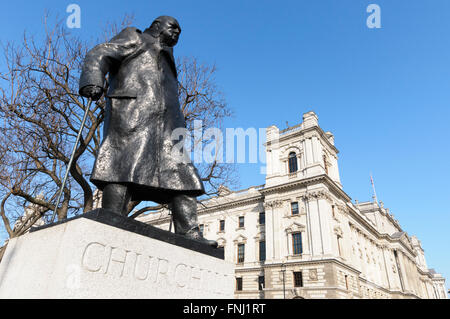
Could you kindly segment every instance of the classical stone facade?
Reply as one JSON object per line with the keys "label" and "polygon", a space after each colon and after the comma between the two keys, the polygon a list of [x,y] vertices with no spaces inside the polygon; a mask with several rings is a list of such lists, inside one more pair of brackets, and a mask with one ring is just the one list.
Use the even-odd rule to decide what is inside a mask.
{"label": "classical stone facade", "polygon": [[[281,131],[275,126],[267,127],[266,152],[267,171],[265,184],[234,192],[222,187],[220,196],[204,201],[199,206],[199,221],[206,238],[216,240],[225,250],[225,259],[235,263],[236,298],[446,298],[445,279],[427,266],[420,241],[414,236],[409,236],[383,204],[376,201],[360,203],[354,201],[344,192],[340,181],[338,165],[338,151],[334,145],[333,133],[323,131],[318,124],[318,119],[314,111],[304,114],[302,123]],[[169,230],[170,216],[167,210],[142,217],[141,220]]]}

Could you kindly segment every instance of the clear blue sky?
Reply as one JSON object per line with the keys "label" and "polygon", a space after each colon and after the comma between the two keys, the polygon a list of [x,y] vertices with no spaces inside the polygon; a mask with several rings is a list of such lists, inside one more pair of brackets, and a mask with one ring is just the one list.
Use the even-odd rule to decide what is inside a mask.
{"label": "clear blue sky", "polygon": [[[378,196],[391,210],[408,234],[418,236],[425,250],[428,266],[444,274],[450,287],[449,229],[450,223],[449,151],[450,85],[450,0],[388,0],[230,1],[171,1],[167,0],[123,1],[63,1],[59,0],[33,1],[16,0],[3,3],[0,12],[1,41],[19,41],[25,30],[38,35],[42,33],[41,22],[45,9],[65,19],[67,5],[74,2],[81,7],[82,28],[73,30],[87,39],[96,38],[107,21],[120,21],[125,13],[134,13],[137,28],[145,28],[159,15],[172,15],[178,19],[182,28],[181,40],[175,49],[175,56],[194,56],[206,63],[215,63],[219,69],[216,78],[236,116],[225,124],[230,127],[263,128],[274,124],[281,128],[299,123],[303,113],[313,109],[318,114],[321,127],[334,133],[336,146],[340,151],[340,172],[344,189],[351,198],[361,201],[371,200],[372,191],[369,176],[372,171]],[[264,183],[264,176],[259,173],[260,164],[241,164],[241,188]],[[381,29],[370,29],[366,26],[367,6],[376,2],[381,8]]]}

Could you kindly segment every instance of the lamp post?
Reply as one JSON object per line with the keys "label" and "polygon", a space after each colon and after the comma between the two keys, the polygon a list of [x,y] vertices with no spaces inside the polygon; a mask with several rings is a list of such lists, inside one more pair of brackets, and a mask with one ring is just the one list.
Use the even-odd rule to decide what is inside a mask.
{"label": "lamp post", "polygon": [[281,265],[282,278],[283,282],[283,299],[286,299],[285,290],[285,278],[286,266],[283,262]]}

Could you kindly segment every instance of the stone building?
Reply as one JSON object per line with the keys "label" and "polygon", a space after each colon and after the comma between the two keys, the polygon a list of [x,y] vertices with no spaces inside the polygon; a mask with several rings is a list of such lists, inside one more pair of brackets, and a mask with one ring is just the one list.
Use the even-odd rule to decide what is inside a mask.
{"label": "stone building", "polygon": [[[318,118],[314,112],[304,114],[302,123],[280,131],[275,125],[266,129],[266,156],[267,170],[265,184],[234,192],[222,187],[220,196],[203,201],[199,207],[199,221],[205,237],[216,240],[224,248],[226,260],[235,263],[236,298],[446,298],[445,279],[427,266],[421,242],[414,236],[409,236],[382,202],[353,202],[343,189],[340,179],[338,165],[338,151],[334,144],[333,133],[323,131],[318,124]],[[166,210],[144,216],[140,220],[169,230],[170,216]]]}

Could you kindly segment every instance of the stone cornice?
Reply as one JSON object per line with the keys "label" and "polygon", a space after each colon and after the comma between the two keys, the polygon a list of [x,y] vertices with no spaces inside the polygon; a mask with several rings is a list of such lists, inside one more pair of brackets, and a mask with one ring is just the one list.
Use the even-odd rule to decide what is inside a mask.
{"label": "stone cornice", "polygon": [[319,183],[320,182],[324,182],[329,188],[330,192],[334,193],[338,197],[342,197],[346,201],[351,201],[351,199],[329,176],[325,174],[319,175],[294,181],[264,188],[260,190],[261,194],[266,196],[274,193],[278,193],[287,191],[301,187]]}
{"label": "stone cornice", "polygon": [[432,280],[433,278],[433,276],[429,270],[427,271],[422,270],[420,267],[417,267],[417,269],[420,274],[425,276]]}
{"label": "stone cornice", "polygon": [[230,209],[236,207],[254,204],[257,203],[263,202],[264,198],[264,196],[260,194],[251,197],[241,198],[232,199],[228,202],[214,204],[210,206],[204,207],[199,207],[198,210],[198,214],[201,215],[207,214],[212,212],[225,210]]}
{"label": "stone cornice", "polygon": [[[352,199],[330,179],[328,175],[323,174],[312,177],[278,185],[272,186],[267,188],[259,189],[259,194],[250,197],[240,198],[230,198],[230,202],[217,203],[207,207],[199,207],[198,214],[204,214],[211,213],[215,211],[230,209],[236,207],[262,202],[265,196],[270,194],[288,191],[289,190],[314,184],[321,182],[325,182],[330,187],[330,191],[335,193],[339,197],[343,197],[347,201]],[[320,193],[313,192],[307,195],[308,196],[322,197],[326,195],[324,190],[319,192]],[[274,205],[278,206],[281,205],[281,201],[271,201],[265,204],[266,207]]]}
{"label": "stone cornice", "polygon": [[[394,238],[388,234],[380,234],[380,239],[386,239],[391,243],[400,243],[402,247],[406,249],[413,257],[417,257],[417,253],[412,249],[405,244],[401,239],[403,236],[399,238]],[[414,259],[412,259],[408,256],[406,256],[410,259],[415,263],[416,263]]]}
{"label": "stone cornice", "polygon": [[379,233],[377,229],[368,221],[357,211],[353,209],[354,208],[349,205],[346,206],[351,209],[348,210],[351,216],[353,217],[369,231],[373,235],[378,239],[387,234],[383,234]]}
{"label": "stone cornice", "polygon": [[[388,219],[394,226],[398,228],[399,231],[403,231],[398,221],[393,218],[393,216],[385,211],[384,208],[379,207],[376,207],[372,208],[364,210],[364,213],[379,212],[384,216],[388,218]],[[358,208],[360,211],[362,210],[358,207]]]}
{"label": "stone cornice", "polygon": [[354,217],[359,223],[364,225],[369,232],[374,236],[375,236],[377,240],[384,239],[385,239],[391,243],[396,242],[396,243],[400,243],[413,257],[417,256],[417,254],[412,248],[407,246],[401,239],[403,236],[398,238],[394,238],[389,235],[390,234],[381,233],[371,224],[367,220],[366,221],[362,215],[361,217],[362,214],[355,210],[352,206],[348,205],[347,206],[349,209],[350,207],[349,211],[352,217]]}

